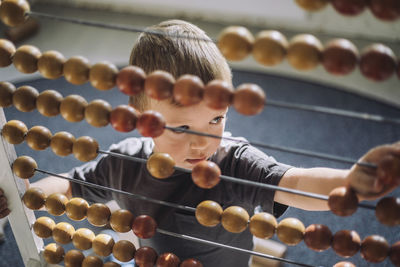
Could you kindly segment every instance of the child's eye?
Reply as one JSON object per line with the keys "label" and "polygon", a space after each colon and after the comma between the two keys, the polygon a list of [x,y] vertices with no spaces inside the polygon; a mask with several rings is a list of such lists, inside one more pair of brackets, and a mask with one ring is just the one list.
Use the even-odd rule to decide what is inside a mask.
{"label": "child's eye", "polygon": [[210,121],[210,124],[217,124],[221,122],[224,118],[224,116],[219,116]]}
{"label": "child's eye", "polygon": [[184,130],[188,130],[189,128],[190,127],[186,125],[182,125],[182,126],[177,127],[174,129],[174,133],[182,133],[184,132],[179,130],[181,129]]}

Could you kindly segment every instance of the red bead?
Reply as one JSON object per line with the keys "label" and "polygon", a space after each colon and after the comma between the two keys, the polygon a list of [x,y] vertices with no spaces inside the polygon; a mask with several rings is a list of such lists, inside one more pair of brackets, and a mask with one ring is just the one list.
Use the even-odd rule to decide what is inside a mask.
{"label": "red bead", "polygon": [[203,96],[204,89],[204,85],[200,78],[196,76],[192,75],[182,75],[176,82],[174,86],[173,92],[174,100],[180,104],[184,106],[188,106],[197,104],[202,100]]}
{"label": "red bead", "polygon": [[365,8],[367,4],[367,0],[331,0],[331,3],[335,10],[344,15],[353,16],[357,15],[364,11]]}
{"label": "red bead", "polygon": [[238,112],[244,115],[254,115],[259,114],[263,110],[265,102],[266,97],[264,91],[258,85],[254,84],[241,84],[236,90],[234,94],[233,105]]}
{"label": "red bead", "polygon": [[346,75],[350,73],[354,70],[357,65],[358,61],[358,51],[354,44],[348,40],[344,39],[333,39],[326,45],[322,55],[322,63],[326,71],[332,74],[337,75]]}
{"label": "red bead", "polygon": [[155,138],[163,134],[166,123],[162,115],[158,112],[149,110],[142,113],[139,117],[136,126],[137,129],[142,136]]}
{"label": "red bead", "polygon": [[391,21],[393,21],[397,19],[400,15],[400,1],[396,0],[370,0],[369,7],[371,11],[375,16],[376,17],[382,20]]}
{"label": "red bead", "polygon": [[327,226],[320,224],[312,224],[306,228],[304,236],[304,241],[309,248],[316,251],[322,251],[328,249],[331,245],[332,238],[332,234],[330,230]]}
{"label": "red bead", "polygon": [[202,263],[200,261],[193,259],[187,259],[181,263],[180,266],[181,267],[203,267]]}
{"label": "red bead", "polygon": [[135,263],[141,267],[155,266],[154,265],[157,259],[157,253],[153,248],[145,246],[138,249],[135,254]]}
{"label": "red bead", "polygon": [[157,70],[148,75],[145,81],[144,86],[144,90],[146,94],[147,95],[152,98],[158,100],[163,100],[172,97],[173,89],[175,81],[174,77],[169,73],[164,71],[158,70]]}
{"label": "red bead", "polygon": [[397,242],[391,246],[389,253],[389,257],[391,261],[395,266],[399,267],[400,265],[400,241]]}
{"label": "red bead", "polygon": [[135,129],[137,120],[138,118],[138,114],[136,110],[132,107],[127,105],[120,105],[111,111],[110,116],[110,122],[113,128],[121,132],[129,132]]}
{"label": "red bead", "polygon": [[331,211],[335,214],[339,216],[349,216],[355,212],[357,210],[358,206],[358,199],[356,193],[351,188],[345,187],[340,187],[336,188],[330,192],[328,201],[328,205]]}
{"label": "red bead", "polygon": [[216,109],[224,109],[230,106],[232,102],[233,98],[233,88],[228,82],[220,80],[213,80],[206,85],[204,89],[204,93],[203,98],[206,105],[211,108]]}
{"label": "red bead", "polygon": [[332,247],[336,254],[342,257],[350,257],[356,254],[360,248],[361,244],[361,241],[359,235],[354,231],[346,230],[343,230],[336,232],[332,240]]}
{"label": "red bead", "polygon": [[132,229],[136,236],[137,236],[144,239],[153,237],[156,232],[157,226],[157,224],[155,220],[151,217],[147,215],[139,215],[134,221],[132,227]]}
{"label": "red bead", "polygon": [[387,79],[391,77],[395,71],[396,67],[396,58],[392,50],[388,47],[382,44],[374,44],[365,48],[361,54],[359,65],[361,73],[367,78],[374,81],[382,81]]}
{"label": "red bead", "polygon": [[146,77],[146,75],[144,71],[140,68],[136,66],[128,66],[119,71],[119,72],[116,79],[116,84],[120,91],[127,95],[131,96],[136,95],[144,91],[144,84]]}
{"label": "red bead", "polygon": [[180,259],[174,254],[172,253],[165,253],[161,255],[160,255],[157,260],[156,263],[156,267],[178,267],[180,263]]}
{"label": "red bead", "polygon": [[220,178],[221,172],[218,166],[218,165],[213,162],[209,161],[201,161],[193,167],[192,172],[192,179],[195,184],[200,187],[205,189],[209,189],[214,187],[215,186],[220,182]]}
{"label": "red bead", "polygon": [[376,206],[375,213],[376,216],[379,222],[386,225],[391,226],[395,226],[400,224],[400,198],[391,197],[388,197],[381,199]]}
{"label": "red bead", "polygon": [[385,238],[381,236],[377,235],[372,235],[367,237],[362,241],[361,248],[361,256],[367,261],[376,263],[378,262],[382,262],[388,256],[389,252],[389,245]]}

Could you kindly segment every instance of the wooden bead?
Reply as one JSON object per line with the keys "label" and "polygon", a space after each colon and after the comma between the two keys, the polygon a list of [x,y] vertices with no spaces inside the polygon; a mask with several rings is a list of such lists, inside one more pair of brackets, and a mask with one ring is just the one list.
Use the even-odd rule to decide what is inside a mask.
{"label": "wooden bead", "polygon": [[75,248],[82,250],[86,250],[91,248],[92,247],[92,243],[95,237],[95,234],[90,229],[84,228],[78,228],[80,229],[76,230],[73,236],[72,241]]}
{"label": "wooden bead", "polygon": [[52,236],[52,232],[56,224],[55,223],[51,218],[43,216],[43,217],[38,218],[33,225],[33,230],[36,235],[41,238],[48,238]]}
{"label": "wooden bead", "polygon": [[351,215],[357,210],[358,206],[358,198],[356,194],[352,188],[346,187],[342,186],[344,187],[340,187],[336,188],[330,192],[328,200],[328,205],[331,211],[335,214],[339,216],[349,216]]}
{"label": "wooden bead", "polygon": [[82,265],[81,267],[103,267],[103,262],[100,258],[96,256],[91,255],[89,256],[88,256],[83,260]]}
{"label": "wooden bead", "polygon": [[387,198],[383,198],[376,204],[375,214],[379,222],[386,225],[391,226],[395,226],[400,224],[400,198],[390,197],[385,197]]}
{"label": "wooden bead", "polygon": [[157,259],[156,263],[156,267],[178,267],[180,263],[180,259],[175,254],[171,253],[162,253]]}
{"label": "wooden bead", "polygon": [[254,42],[254,38],[250,31],[247,28],[239,26],[229,26],[223,30],[220,34],[218,38],[218,47],[223,55],[227,60],[236,61],[242,60],[247,57],[252,50],[252,47]]}
{"label": "wooden bead", "polygon": [[380,184],[391,186],[395,186],[400,185],[400,157],[394,155],[388,154],[380,158],[377,164],[377,173],[378,179],[377,183]]}
{"label": "wooden bead", "polygon": [[113,250],[112,250],[114,257],[118,260],[123,262],[127,262],[133,259],[135,256],[136,249],[134,245],[130,241],[124,240],[120,240],[113,246]]}
{"label": "wooden bead", "polygon": [[27,16],[26,15],[30,10],[30,8],[29,3],[25,0],[3,0],[0,6],[0,17],[3,22],[4,23],[9,26],[13,27],[18,26],[22,24],[26,21]]}
{"label": "wooden bead", "polygon": [[139,116],[138,112],[132,107],[127,105],[119,105],[111,111],[110,116],[110,122],[112,127],[116,130],[122,132],[128,132],[132,131],[136,128],[136,124]]}
{"label": "wooden bead", "polygon": [[206,160],[198,163],[193,167],[191,176],[194,183],[199,187],[204,189],[208,189],[212,188],[217,185],[220,181],[220,177],[221,173],[220,169],[217,164],[211,161],[206,161]]}
{"label": "wooden bead", "polygon": [[343,15],[350,16],[355,16],[359,14],[364,11],[364,10],[367,5],[367,0],[331,0],[331,3],[334,9],[338,12]]}
{"label": "wooden bead", "polygon": [[40,59],[41,54],[40,50],[34,46],[28,45],[24,45],[20,47],[19,47],[14,54],[13,59],[13,63],[16,69],[21,72],[27,74],[36,72],[38,69],[37,64],[39,57]]}
{"label": "wooden bead", "polygon": [[[12,102],[14,92],[16,91],[16,87],[12,84],[8,82],[0,82],[0,107],[4,107],[3,108],[12,106],[13,104],[13,100]],[[1,49],[0,52],[1,53]]]}
{"label": "wooden bead", "polygon": [[279,240],[288,245],[294,246],[301,242],[303,239],[305,231],[305,227],[301,221],[295,218],[287,218],[285,219],[284,219],[280,222],[279,223],[277,227],[277,236]]}
{"label": "wooden bead", "polygon": [[163,134],[166,123],[163,116],[158,112],[150,110],[144,111],[146,112],[141,113],[137,121],[136,126],[136,127],[138,131],[142,136],[155,138]]}
{"label": "wooden bead", "polygon": [[140,266],[154,266],[154,265],[156,262],[158,256],[156,251],[153,248],[145,246],[144,247],[140,247],[136,252],[134,257],[135,259],[135,263]]}
{"label": "wooden bead", "polygon": [[30,187],[24,194],[22,198],[23,201],[26,207],[33,210],[38,210],[44,206],[46,199],[46,195],[42,189],[34,187]]}
{"label": "wooden bead", "polygon": [[347,262],[342,261],[340,262],[339,262],[332,266],[335,267],[356,267],[353,263],[349,262],[345,261]]}
{"label": "wooden bead", "polygon": [[321,43],[315,36],[308,34],[300,34],[292,38],[289,44],[287,58],[289,63],[296,69],[301,71],[305,71],[313,69],[317,67],[321,60],[321,58],[323,47]]}
{"label": "wooden bead", "polygon": [[89,205],[86,200],[76,197],[69,200],[66,205],[66,213],[69,218],[76,221],[80,221],[86,218],[86,213],[89,206]]}
{"label": "wooden bead", "polygon": [[13,120],[9,121],[5,124],[4,125],[2,129],[1,134],[6,141],[11,144],[19,144],[23,142],[25,138],[25,136],[28,131],[26,125],[22,122],[18,120]]}
{"label": "wooden bead", "polygon": [[262,31],[257,34],[253,47],[252,55],[257,62],[263,65],[268,66],[274,66],[282,62],[286,55],[288,47],[288,42],[285,36],[281,33],[277,31]]}
{"label": "wooden bead", "polygon": [[64,157],[70,155],[72,152],[73,145],[75,141],[75,137],[71,134],[67,132],[63,131],[59,132],[52,136],[50,143],[50,146],[52,150],[56,155]]}
{"label": "wooden bead", "polygon": [[255,236],[259,238],[266,239],[270,238],[275,234],[277,226],[277,222],[275,217],[271,214],[263,212],[262,212],[255,214],[251,217],[249,225],[249,229],[251,233]]}
{"label": "wooden bead", "polygon": [[92,244],[93,250],[97,255],[105,257],[109,256],[112,252],[114,244],[115,244],[114,240],[110,235],[104,234],[98,234],[93,240]]}
{"label": "wooden bead", "polygon": [[98,142],[94,139],[88,136],[84,136],[77,138],[73,145],[73,153],[76,158],[81,161],[86,162],[90,161],[96,158],[98,154],[99,147]]}
{"label": "wooden bead", "polygon": [[296,0],[297,5],[298,5],[302,8],[307,11],[313,12],[318,11],[322,9],[326,6],[329,1],[327,0]]}
{"label": "wooden bead", "polygon": [[118,71],[117,67],[113,64],[109,62],[104,61],[104,62],[97,63],[93,65],[90,69],[89,75],[89,79],[91,83],[91,85],[97,89],[102,90],[108,90],[114,87],[116,83],[116,79],[118,72]]}
{"label": "wooden bead", "polygon": [[78,95],[69,95],[62,100],[60,106],[60,112],[63,118],[68,121],[71,122],[78,122],[83,120],[84,119],[84,115],[85,109],[86,108],[88,104],[87,102],[82,96]]}
{"label": "wooden bead", "polygon": [[75,249],[70,249],[65,255],[64,259],[64,263],[65,267],[79,267],[81,266],[83,261],[85,258],[84,254],[80,251]]}
{"label": "wooden bead", "polygon": [[358,59],[359,55],[358,51],[356,47],[353,43],[346,39],[333,39],[326,44],[322,54],[322,63],[326,71],[332,74],[337,75],[345,75],[350,74],[354,70],[358,63]]}
{"label": "wooden bead", "polygon": [[340,256],[345,258],[350,257],[356,254],[360,248],[361,244],[361,241],[359,236],[356,231],[350,230],[342,230],[335,233],[332,240],[332,247],[336,254]]}
{"label": "wooden bead", "polygon": [[63,74],[63,66],[66,60],[65,58],[60,52],[56,51],[47,51],[42,54],[38,60],[37,64],[39,72],[46,78],[49,79],[55,79],[60,78]]}
{"label": "wooden bead", "polygon": [[36,105],[37,109],[43,116],[50,117],[57,116],[60,112],[60,106],[62,99],[63,101],[63,96],[58,92],[54,90],[45,90],[39,94],[36,100]]}
{"label": "wooden bead", "polygon": [[217,225],[221,222],[221,218],[223,211],[222,207],[216,202],[210,200],[206,200],[201,202],[201,203],[197,205],[195,213],[195,216],[197,220],[201,225],[209,227],[213,227]]}
{"label": "wooden bead", "polygon": [[71,242],[75,231],[74,227],[70,224],[65,222],[60,222],[54,227],[52,235],[54,240],[58,243],[63,244],[67,244]]}
{"label": "wooden bead", "polygon": [[151,217],[147,215],[140,215],[134,219],[132,226],[132,231],[133,229],[134,234],[140,238],[145,239],[153,237],[156,232],[157,226],[157,224],[155,220]]}
{"label": "wooden bead", "polygon": [[47,212],[52,215],[56,216],[60,216],[64,214],[65,212],[65,208],[68,201],[68,198],[64,195],[60,193],[53,193],[46,198],[45,205]]}
{"label": "wooden bead", "polygon": [[173,76],[169,73],[165,71],[157,70],[148,75],[145,81],[144,86],[144,91],[146,95],[154,99],[159,100],[164,100],[168,98],[172,97],[175,80]]}
{"label": "wooden bead", "polygon": [[50,146],[50,142],[52,137],[52,132],[51,134],[50,130],[43,126],[35,126],[30,129],[29,130],[26,135],[25,140],[28,146],[35,150],[44,150],[48,147]]}
{"label": "wooden bead", "polygon": [[94,203],[88,208],[87,213],[87,218],[90,223],[95,226],[101,227],[106,225],[109,221],[111,214],[111,212],[107,205],[100,203]]}
{"label": "wooden bead", "polygon": [[120,91],[127,95],[132,96],[142,93],[144,90],[144,84],[146,77],[146,75],[144,71],[140,68],[136,66],[128,66],[119,71],[119,72],[116,79],[116,84]]}
{"label": "wooden bead", "polygon": [[382,44],[372,44],[364,49],[361,53],[359,64],[360,71],[365,77],[373,81],[383,81],[388,79],[392,76],[395,71],[396,67],[396,57],[392,50],[388,47]]}
{"label": "wooden bead", "polygon": [[367,261],[371,262],[376,263],[384,261],[387,256],[388,256],[390,247],[388,243],[384,237],[377,235],[372,235],[367,237],[362,241],[361,246],[361,256]]}
{"label": "wooden bead", "polygon": [[185,260],[178,266],[183,267],[203,267],[202,263],[199,261],[195,259],[187,259]]}
{"label": "wooden bead", "polygon": [[396,0],[371,0],[367,3],[369,3],[369,8],[374,16],[379,19],[386,21],[394,21],[400,17],[400,3]]}
{"label": "wooden bead", "polygon": [[[11,65],[13,56],[16,51],[16,49],[13,43],[8,40],[4,39],[0,39],[0,67],[6,67],[10,65]],[[0,8],[1,10],[1,6]]]}
{"label": "wooden bead", "polygon": [[89,124],[95,127],[102,127],[107,126],[110,120],[110,114],[112,110],[112,106],[107,102],[103,100],[99,99],[91,101],[86,108],[84,113],[85,119]]}
{"label": "wooden bead", "polygon": [[120,267],[121,265],[115,262],[110,261],[105,263],[104,262],[103,267]]}
{"label": "wooden bead", "polygon": [[262,88],[255,84],[251,84],[247,83],[248,84],[243,84],[238,87],[234,93],[233,104],[234,108],[240,113],[244,115],[257,115],[263,110],[265,103],[266,96]]}
{"label": "wooden bead", "polygon": [[323,251],[327,249],[331,246],[332,238],[332,233],[328,227],[324,225],[320,224],[311,224],[305,229],[304,240],[305,244],[311,249],[317,251]]}
{"label": "wooden bead", "polygon": [[37,90],[34,88],[30,86],[21,86],[14,92],[12,100],[14,105],[16,109],[22,112],[29,112],[33,111],[36,107],[36,100],[39,94]]}
{"label": "wooden bead", "polygon": [[44,249],[43,256],[46,262],[50,264],[57,264],[61,262],[63,260],[64,256],[64,251],[63,247],[55,243],[51,243],[47,245],[46,245]]}
{"label": "wooden bead", "polygon": [[396,267],[400,266],[400,241],[399,241],[395,243],[391,246],[389,253],[389,256],[390,260],[394,266],[395,265]]}
{"label": "wooden bead", "polygon": [[231,104],[233,99],[233,88],[228,82],[220,80],[214,80],[212,81],[211,81],[205,86],[204,91],[203,99],[205,104],[210,108],[218,110],[224,109],[228,108]]}
{"label": "wooden bead", "polygon": [[19,156],[14,162],[12,166],[12,171],[13,169],[14,174],[21,178],[26,179],[30,178],[34,175],[35,171],[38,167],[36,161],[32,158],[28,156]]}
{"label": "wooden bead", "polygon": [[189,106],[197,104],[201,102],[203,97],[204,89],[204,85],[200,78],[193,75],[187,74],[180,77],[175,83],[173,90],[173,96],[175,101],[180,104],[184,106]]}
{"label": "wooden bead", "polygon": [[110,225],[113,230],[117,232],[124,233],[130,231],[131,229],[134,218],[133,214],[129,211],[127,210],[122,209],[115,211],[111,214],[110,221]]}
{"label": "wooden bead", "polygon": [[221,223],[224,228],[225,229],[230,232],[234,233],[238,233],[243,232],[246,228],[249,220],[249,216],[246,210],[238,206],[233,206],[226,208],[223,212],[221,216]]}
{"label": "wooden bead", "polygon": [[72,84],[77,85],[81,85],[89,81],[90,62],[85,57],[79,56],[75,56],[70,58],[64,63],[63,70],[64,76],[66,80]]}
{"label": "wooden bead", "polygon": [[161,179],[167,178],[173,174],[175,169],[174,170],[175,162],[174,160],[169,154],[165,153],[153,153],[149,158],[146,164],[147,169],[152,176]]}

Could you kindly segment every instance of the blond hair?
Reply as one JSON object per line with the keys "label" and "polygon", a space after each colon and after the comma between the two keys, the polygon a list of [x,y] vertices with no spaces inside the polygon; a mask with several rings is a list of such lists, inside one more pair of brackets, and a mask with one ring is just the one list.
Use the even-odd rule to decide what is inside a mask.
{"label": "blond hair", "polygon": [[[179,78],[182,74],[190,74],[198,76],[205,84],[214,79],[220,79],[231,83],[232,73],[225,59],[221,54],[217,47],[203,30],[192,24],[181,20],[169,20],[147,28],[147,30],[161,33],[162,34],[141,33],[131,52],[130,60],[130,64],[140,67],[148,74],[156,70],[163,70],[172,74],[175,78]],[[136,108],[141,111],[146,109],[148,102],[148,97],[143,93],[130,98],[130,103]],[[188,38],[181,38],[182,36]]]}

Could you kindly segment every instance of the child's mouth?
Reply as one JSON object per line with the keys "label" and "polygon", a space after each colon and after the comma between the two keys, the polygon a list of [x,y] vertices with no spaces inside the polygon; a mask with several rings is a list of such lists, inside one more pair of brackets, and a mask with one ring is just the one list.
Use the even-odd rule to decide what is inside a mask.
{"label": "child's mouth", "polygon": [[193,165],[194,165],[200,162],[205,160],[207,158],[205,157],[201,157],[203,158],[195,159],[186,159],[185,161]]}

